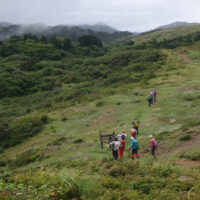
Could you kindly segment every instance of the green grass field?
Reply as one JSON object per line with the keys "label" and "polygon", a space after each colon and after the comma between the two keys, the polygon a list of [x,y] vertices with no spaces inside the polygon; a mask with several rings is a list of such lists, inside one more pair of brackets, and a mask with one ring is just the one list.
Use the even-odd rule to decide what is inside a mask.
{"label": "green grass field", "polygon": [[[44,108],[38,111],[37,115],[48,114],[48,122],[44,126],[42,132],[18,145],[5,150],[0,155],[1,161],[5,162],[6,166],[0,168],[1,175],[0,182],[0,199],[7,199],[102,199],[118,199],[129,200],[137,199],[168,200],[175,199],[188,200],[198,200],[200,196],[200,164],[199,160],[200,130],[200,52],[199,54],[200,44],[199,42],[192,46],[177,48],[173,50],[162,50],[167,56],[166,64],[159,70],[155,71],[156,77],[144,83],[140,82],[131,83],[119,88],[114,94],[105,96],[99,99],[77,103],[69,106],[66,102],[58,102],[50,108]],[[106,145],[102,150],[100,146],[99,134],[121,133],[124,129],[128,136],[124,159],[117,161],[112,160],[111,151]],[[130,144],[130,134],[131,122],[135,118],[141,121],[140,131],[138,138],[140,145],[140,160],[132,160],[128,148]],[[159,155],[157,160],[153,160],[149,151],[149,135],[155,136],[159,143]],[[157,102],[148,109],[146,97],[155,87],[158,91]],[[35,116],[34,111],[26,116]],[[191,136],[185,139],[186,134]]]}

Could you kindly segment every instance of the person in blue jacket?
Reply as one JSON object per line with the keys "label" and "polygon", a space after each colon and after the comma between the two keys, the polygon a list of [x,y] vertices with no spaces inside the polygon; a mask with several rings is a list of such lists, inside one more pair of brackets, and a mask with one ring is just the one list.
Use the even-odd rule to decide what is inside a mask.
{"label": "person in blue jacket", "polygon": [[139,145],[138,140],[137,140],[133,137],[131,137],[131,143],[132,155],[132,159],[134,159],[134,155],[136,154],[136,157],[139,158],[138,149],[139,149]]}

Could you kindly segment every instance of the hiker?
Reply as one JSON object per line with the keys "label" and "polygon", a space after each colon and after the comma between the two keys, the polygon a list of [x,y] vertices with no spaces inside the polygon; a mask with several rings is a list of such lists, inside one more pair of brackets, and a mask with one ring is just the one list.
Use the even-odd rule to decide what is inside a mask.
{"label": "hiker", "polygon": [[152,96],[150,95],[147,96],[148,106],[150,107],[152,103]]}
{"label": "hiker", "polygon": [[121,134],[118,134],[117,138],[118,136],[118,141],[121,141],[122,140],[122,136],[125,136],[125,140],[127,137],[127,135],[126,135],[124,130]]}
{"label": "hiker", "polygon": [[156,89],[154,89],[153,94],[153,101],[156,102],[156,97],[157,93],[158,93]]}
{"label": "hiker", "polygon": [[120,158],[122,158],[124,153],[125,147],[125,142],[126,144],[125,139],[126,138],[125,135],[122,135],[122,140],[120,141],[119,154]]}
{"label": "hiker", "polygon": [[150,145],[151,151],[153,157],[156,158],[155,151],[158,147],[157,146],[157,142],[153,137],[151,134],[149,137],[150,141]]}
{"label": "hiker", "polygon": [[139,133],[139,132],[138,128],[140,124],[140,121],[139,121],[135,119],[134,120],[132,123],[137,132],[138,135]]}
{"label": "hiker", "polygon": [[131,136],[135,138],[136,138],[137,129],[136,131],[135,127],[132,127],[131,130]]}
{"label": "hiker", "polygon": [[118,141],[118,138],[115,138],[114,140],[110,142],[110,146],[112,150],[112,154],[115,160],[119,159],[118,158],[118,150],[120,146],[120,141]]}
{"label": "hiker", "polygon": [[138,140],[137,140],[133,137],[131,137],[131,143],[132,155],[132,159],[134,159],[134,154],[136,154],[136,156],[139,160],[138,148],[139,150],[139,145]]}
{"label": "hiker", "polygon": [[150,92],[151,100],[151,104],[155,103],[153,101],[153,92]]}

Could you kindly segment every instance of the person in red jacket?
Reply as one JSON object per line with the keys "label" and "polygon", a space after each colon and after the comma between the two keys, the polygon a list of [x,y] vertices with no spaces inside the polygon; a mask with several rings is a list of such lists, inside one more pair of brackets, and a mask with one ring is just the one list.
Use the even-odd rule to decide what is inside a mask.
{"label": "person in red jacket", "polygon": [[123,158],[123,156],[125,148],[125,142],[126,144],[125,139],[125,135],[122,135],[122,140],[120,142],[119,153],[119,157],[122,158]]}

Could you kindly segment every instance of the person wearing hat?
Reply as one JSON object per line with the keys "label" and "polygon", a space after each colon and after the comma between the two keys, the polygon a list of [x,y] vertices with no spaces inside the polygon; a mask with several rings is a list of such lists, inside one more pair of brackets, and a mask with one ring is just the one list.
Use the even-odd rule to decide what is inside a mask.
{"label": "person wearing hat", "polygon": [[126,139],[125,135],[123,135],[121,136],[122,140],[120,142],[119,153],[119,157],[122,158],[124,153],[126,141],[124,140]]}
{"label": "person wearing hat", "polygon": [[150,145],[151,153],[154,158],[156,158],[155,151],[157,148],[157,142],[153,137],[151,134],[149,137],[150,141]]}

